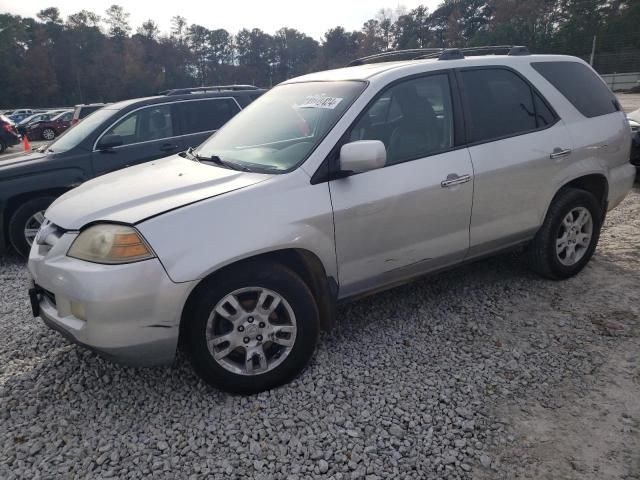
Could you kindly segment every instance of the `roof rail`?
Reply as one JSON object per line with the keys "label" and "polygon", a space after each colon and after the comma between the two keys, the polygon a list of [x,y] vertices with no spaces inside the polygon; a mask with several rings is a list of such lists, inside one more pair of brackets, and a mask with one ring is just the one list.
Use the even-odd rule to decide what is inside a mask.
{"label": "roof rail", "polygon": [[234,91],[257,90],[260,88],[252,85],[216,85],[214,86],[209,86],[197,87],[174,89],[159,92],[160,95],[165,95],[169,96],[186,94],[197,93],[215,92],[226,91]]}
{"label": "roof rail", "polygon": [[395,57],[400,56],[409,56],[408,60],[427,59],[437,58],[441,60],[465,59],[465,54],[472,54],[506,52],[509,56],[515,56],[530,55],[529,50],[524,46],[500,45],[498,46],[484,46],[446,49],[442,48],[427,48],[400,50],[385,52],[365,57],[353,61],[347,66],[355,66],[371,63],[390,61]]}
{"label": "roof rail", "polygon": [[438,53],[442,52],[442,48],[418,48],[414,49],[394,50],[371,55],[351,61],[347,66],[356,66],[363,65],[367,63],[376,63],[375,60],[383,60],[388,58],[390,59],[384,61],[392,61],[392,57],[405,56],[409,56],[416,55],[409,59],[416,59],[421,55],[425,54]]}

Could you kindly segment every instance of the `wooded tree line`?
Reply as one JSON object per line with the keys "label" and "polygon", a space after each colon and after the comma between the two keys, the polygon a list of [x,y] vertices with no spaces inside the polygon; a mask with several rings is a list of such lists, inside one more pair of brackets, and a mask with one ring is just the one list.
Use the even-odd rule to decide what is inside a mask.
{"label": "wooded tree line", "polygon": [[412,9],[381,9],[376,17],[365,22],[360,30],[348,31],[339,26],[329,29],[319,41],[293,28],[283,27],[272,35],[256,28],[243,29],[236,33],[189,23],[185,17],[177,16],[172,19],[171,32],[162,34],[154,20],[149,19],[133,31],[128,14],[121,6],[114,5],[101,14],[83,10],[63,19],[55,6],[40,11],[35,19],[0,13],[0,106],[55,106],[114,100],[149,95],[171,88],[201,85],[241,83],[268,87],[289,78],[312,71],[343,66],[355,58],[393,49],[513,44],[526,45],[535,53],[563,53],[588,57],[596,35],[596,69],[603,73],[640,70],[640,0],[445,0],[433,12],[422,6]]}

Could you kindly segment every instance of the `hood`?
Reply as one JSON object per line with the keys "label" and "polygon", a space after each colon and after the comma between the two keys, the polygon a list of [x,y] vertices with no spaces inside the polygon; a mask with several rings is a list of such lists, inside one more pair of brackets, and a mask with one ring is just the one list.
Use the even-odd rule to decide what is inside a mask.
{"label": "hood", "polygon": [[197,162],[177,155],[117,171],[86,182],[57,199],[46,212],[46,217],[61,228],[76,230],[91,222],[98,221],[114,221],[134,224],[149,217],[192,203],[246,187],[268,179],[271,175],[237,171]]}
{"label": "hood", "polygon": [[0,161],[0,179],[3,173],[13,173],[17,167],[18,168],[23,165],[41,160],[45,160],[48,155],[47,153],[39,152],[33,152],[25,153],[9,159]]}
{"label": "hood", "polygon": [[627,117],[639,123],[640,123],[640,109],[637,110],[628,114],[627,113]]}

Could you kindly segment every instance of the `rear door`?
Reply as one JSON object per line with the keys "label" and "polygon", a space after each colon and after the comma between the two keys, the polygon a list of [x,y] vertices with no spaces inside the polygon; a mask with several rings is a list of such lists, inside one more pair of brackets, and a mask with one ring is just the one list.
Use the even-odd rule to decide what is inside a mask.
{"label": "rear door", "polygon": [[[142,107],[126,114],[104,131],[96,142],[92,156],[93,165],[95,174],[99,175],[137,164],[164,157],[185,150],[183,139],[177,135],[175,121],[175,112],[173,104],[161,104]],[[98,149],[100,139],[107,135],[119,135],[122,140],[122,145],[103,151]]]}
{"label": "rear door", "polygon": [[458,78],[462,88],[469,148],[474,171],[474,196],[470,232],[470,256],[503,248],[529,238],[539,227],[551,191],[554,187],[551,180],[571,153],[572,143],[564,124],[539,92],[517,72],[507,67],[493,66],[458,70]]}
{"label": "rear door", "polygon": [[197,146],[223,126],[226,122],[238,113],[241,109],[237,101],[231,97],[182,101],[175,105],[180,127],[180,133],[184,142],[185,148]]}

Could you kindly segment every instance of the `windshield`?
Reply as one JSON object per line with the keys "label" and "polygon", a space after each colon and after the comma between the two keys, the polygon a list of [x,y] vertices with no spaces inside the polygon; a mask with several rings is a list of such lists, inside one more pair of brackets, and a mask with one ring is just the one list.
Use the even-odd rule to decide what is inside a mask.
{"label": "windshield", "polygon": [[366,83],[357,81],[343,81],[339,82],[314,82],[287,84],[276,87],[262,96],[231,120],[220,130],[199,147],[195,153],[201,159],[216,157],[226,164],[235,164],[253,171],[276,173],[291,170],[303,162],[317,146],[346,110],[365,88]]}
{"label": "windshield", "polygon": [[65,152],[75,147],[89,135],[108,118],[115,114],[119,110],[101,109],[88,116],[81,122],[65,131],[62,135],[49,146],[48,150],[55,153]]}
{"label": "windshield", "polygon": [[13,121],[6,116],[4,115],[0,115],[0,121],[2,121],[11,125],[15,124],[13,122]]}

